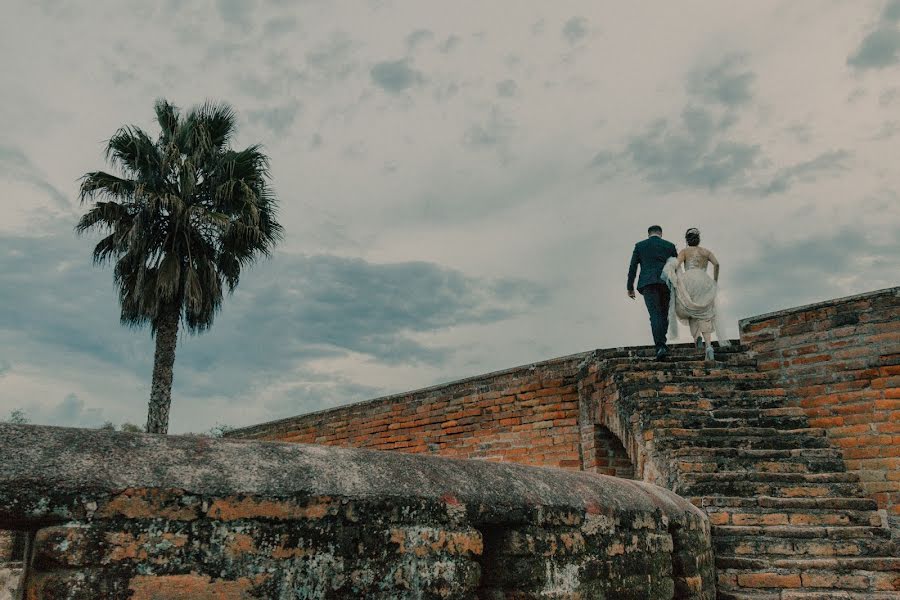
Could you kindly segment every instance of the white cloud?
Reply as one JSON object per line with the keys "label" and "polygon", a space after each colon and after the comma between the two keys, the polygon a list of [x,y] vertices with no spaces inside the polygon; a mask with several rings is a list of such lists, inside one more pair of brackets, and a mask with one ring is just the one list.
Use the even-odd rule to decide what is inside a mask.
{"label": "white cloud", "polygon": [[[51,419],[143,421],[153,346],[147,334],[120,329],[109,273],[89,268],[89,241],[71,239],[72,205],[80,175],[103,166],[102,143],[123,123],[152,129],[152,101],[161,95],[184,107],[210,98],[230,101],[242,122],[236,146],[262,142],[269,153],[285,231],[284,256],[328,256],[330,261],[301,261],[307,271],[285,283],[274,264],[252,269],[208,336],[186,339],[177,365],[173,430],[206,430],[217,420],[234,425],[597,347],[649,341],[643,310],[625,301],[623,289],[628,250],[651,222],[661,222],[675,242],[688,226],[699,226],[721,259],[730,320],[800,299],[754,264],[804,251],[807,266],[824,247],[805,242],[817,232],[850,254],[878,258],[888,247],[883,239],[852,229],[857,222],[877,232],[900,229],[897,199],[885,191],[900,187],[890,109],[897,104],[894,33],[900,25],[900,4],[839,3],[813,7],[787,0],[737,3],[657,4],[581,1],[571,4],[454,2],[450,3],[262,2],[215,0],[155,3],[103,0],[81,6],[14,0],[3,8],[18,18],[0,20],[0,131],[0,202],[3,208],[4,324],[0,331],[0,415],[20,407]],[[260,349],[259,377],[233,366],[232,347],[249,324],[240,320],[250,298],[263,302],[275,329]],[[879,285],[897,270],[860,261],[834,261],[835,276],[820,279],[809,295],[834,296]],[[505,296],[497,281],[525,282],[546,294],[520,293],[501,319],[445,317],[474,311],[468,302]],[[403,287],[384,264],[430,263],[412,297],[383,291]],[[334,273],[367,264],[354,304],[315,296],[347,284]],[[321,331],[333,321],[355,324],[363,333],[340,339],[342,354],[322,354],[336,343]],[[428,318],[395,319],[389,304],[413,314],[431,301],[446,304]],[[46,323],[30,333],[10,325],[14,315],[30,315]],[[455,298],[434,274],[445,272],[466,283]],[[11,271],[17,287],[32,294],[8,292]],[[842,230],[852,232],[853,244],[839,241]],[[274,292],[294,290],[303,303]],[[244,386],[238,401],[228,389]],[[26,249],[12,239],[31,238]]]}

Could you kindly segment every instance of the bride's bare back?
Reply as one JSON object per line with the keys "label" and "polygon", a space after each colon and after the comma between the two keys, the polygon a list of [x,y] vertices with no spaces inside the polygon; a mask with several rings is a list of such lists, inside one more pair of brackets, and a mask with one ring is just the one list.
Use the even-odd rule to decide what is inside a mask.
{"label": "bride's bare back", "polygon": [[680,267],[684,264],[685,269],[700,269],[705,271],[711,262],[714,266],[714,274],[713,279],[718,282],[719,270],[719,263],[712,251],[700,246],[689,246],[680,251],[677,258],[678,262],[677,266]]}

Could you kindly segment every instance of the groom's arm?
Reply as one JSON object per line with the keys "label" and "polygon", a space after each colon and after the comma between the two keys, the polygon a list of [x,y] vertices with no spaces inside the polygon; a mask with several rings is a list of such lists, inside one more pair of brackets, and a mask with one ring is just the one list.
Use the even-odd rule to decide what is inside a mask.
{"label": "groom's arm", "polygon": [[634,298],[634,282],[637,274],[637,270],[639,262],[639,256],[637,246],[635,246],[630,263],[627,280],[627,290],[630,297]]}

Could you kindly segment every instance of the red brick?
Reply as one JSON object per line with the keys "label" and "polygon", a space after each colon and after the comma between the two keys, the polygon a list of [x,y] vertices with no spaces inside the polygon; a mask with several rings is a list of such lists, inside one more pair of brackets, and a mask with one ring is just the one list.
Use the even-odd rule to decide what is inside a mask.
{"label": "red brick", "polygon": [[775,588],[784,589],[797,588],[801,586],[801,580],[799,575],[795,574],[784,575],[775,573],[738,573],[737,578],[738,586],[750,588]]}
{"label": "red brick", "polygon": [[235,580],[212,579],[206,576],[197,574],[185,575],[139,575],[131,579],[129,589],[133,593],[131,600],[194,600],[200,598],[223,600],[248,600],[259,597],[252,589],[262,584],[270,576],[262,575],[253,578],[242,578]]}

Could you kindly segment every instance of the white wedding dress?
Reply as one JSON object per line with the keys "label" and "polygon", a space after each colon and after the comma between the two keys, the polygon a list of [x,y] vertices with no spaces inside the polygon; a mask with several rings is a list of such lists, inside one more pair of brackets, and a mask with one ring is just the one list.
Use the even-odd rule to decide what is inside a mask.
{"label": "white wedding dress", "polygon": [[[678,321],[689,326],[692,339],[697,339],[700,334],[707,334],[706,339],[711,339],[709,334],[715,332],[721,346],[729,346],[729,341],[722,334],[723,330],[717,310],[717,297],[718,287],[716,282],[706,271],[711,258],[715,261],[713,254],[702,248],[697,248],[684,255],[684,271],[679,270],[679,260],[671,257],[664,267],[663,278],[669,286],[671,296],[669,322],[670,326],[670,337],[675,338],[678,334]],[[707,350],[709,356],[711,348]]]}

